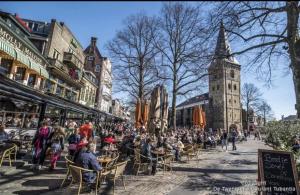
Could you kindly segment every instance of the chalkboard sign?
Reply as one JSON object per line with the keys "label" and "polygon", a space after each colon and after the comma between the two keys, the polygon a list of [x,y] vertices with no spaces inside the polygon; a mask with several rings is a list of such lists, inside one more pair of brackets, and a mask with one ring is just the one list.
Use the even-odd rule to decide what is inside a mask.
{"label": "chalkboard sign", "polygon": [[300,194],[299,192],[298,175],[296,170],[295,163],[292,152],[277,151],[273,150],[265,150],[259,149],[258,152],[259,181],[258,190],[259,194],[270,195],[296,195]]}

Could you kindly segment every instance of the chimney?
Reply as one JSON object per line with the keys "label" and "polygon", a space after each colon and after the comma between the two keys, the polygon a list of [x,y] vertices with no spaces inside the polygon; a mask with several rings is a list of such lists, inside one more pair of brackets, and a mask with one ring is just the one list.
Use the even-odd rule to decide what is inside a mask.
{"label": "chimney", "polygon": [[95,37],[91,37],[91,45],[94,49],[96,46],[97,38]]}

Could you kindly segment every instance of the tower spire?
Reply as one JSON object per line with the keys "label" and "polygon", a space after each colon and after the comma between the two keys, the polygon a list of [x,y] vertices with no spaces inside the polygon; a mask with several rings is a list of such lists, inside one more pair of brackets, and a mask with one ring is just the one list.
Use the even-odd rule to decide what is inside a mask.
{"label": "tower spire", "polygon": [[220,28],[218,36],[217,43],[215,50],[215,56],[214,54],[215,59],[226,59],[230,61],[230,62],[237,63],[237,61],[232,55],[231,49],[229,44],[226,32],[224,27],[223,20],[221,20],[220,24]]}

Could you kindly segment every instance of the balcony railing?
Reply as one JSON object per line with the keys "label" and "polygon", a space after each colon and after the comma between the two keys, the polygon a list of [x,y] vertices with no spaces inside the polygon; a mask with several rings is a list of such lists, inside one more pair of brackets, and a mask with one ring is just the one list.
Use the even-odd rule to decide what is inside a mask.
{"label": "balcony railing", "polygon": [[64,51],[63,62],[79,69],[81,69],[82,65],[82,63],[73,53],[65,52]]}
{"label": "balcony railing", "polygon": [[59,69],[68,74],[69,74],[69,70],[67,66],[60,62],[59,60],[50,58],[48,60],[51,65],[58,68]]}

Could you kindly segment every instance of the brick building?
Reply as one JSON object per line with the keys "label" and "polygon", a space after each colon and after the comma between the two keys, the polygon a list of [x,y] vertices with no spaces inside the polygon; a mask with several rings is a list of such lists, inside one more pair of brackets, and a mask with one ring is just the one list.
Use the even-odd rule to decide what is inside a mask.
{"label": "brick building", "polygon": [[237,128],[239,131],[242,127],[242,116],[240,88],[240,66],[236,59],[232,55],[223,24],[221,22],[214,58],[208,69],[209,75],[209,93],[196,96],[185,101],[177,106],[177,125],[190,126],[192,125],[192,119],[193,107],[199,104],[206,113],[208,128],[219,129],[226,129]]}
{"label": "brick building", "polygon": [[97,38],[93,37],[91,37],[91,41],[89,46],[84,50],[85,56],[86,54],[85,64],[84,66],[85,70],[89,71],[95,75],[98,81],[98,86],[96,94],[96,98],[95,103],[97,108],[102,111],[112,113],[112,83],[111,64],[110,60],[106,57],[103,57],[99,51],[98,47],[97,46]]}

